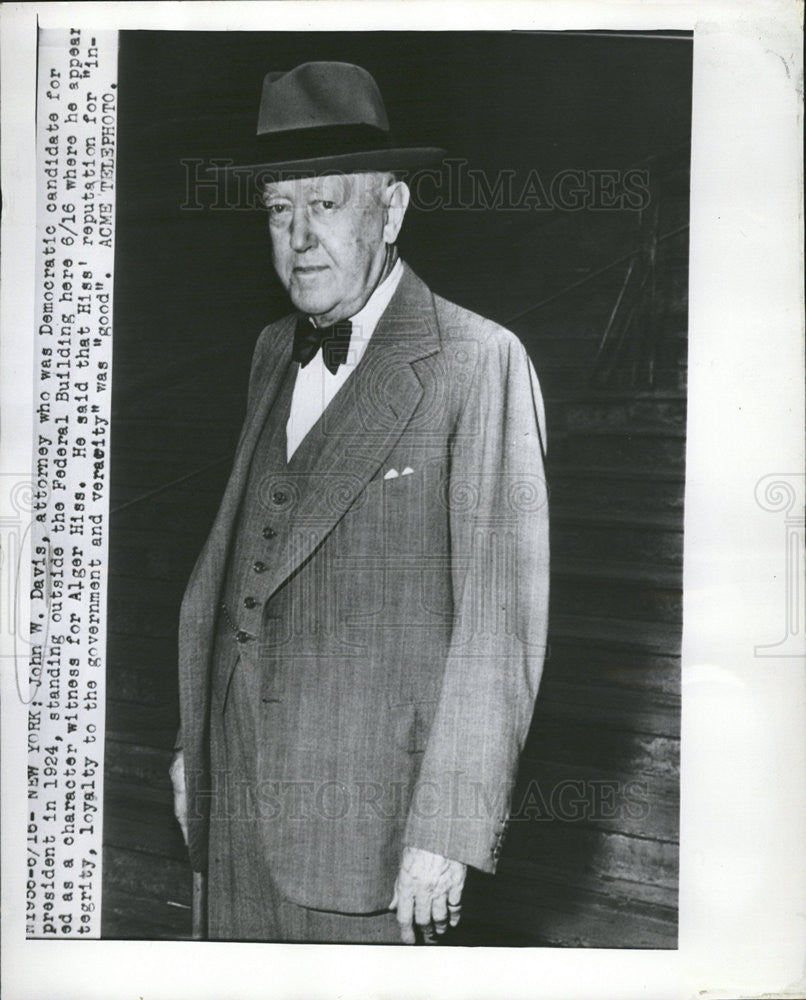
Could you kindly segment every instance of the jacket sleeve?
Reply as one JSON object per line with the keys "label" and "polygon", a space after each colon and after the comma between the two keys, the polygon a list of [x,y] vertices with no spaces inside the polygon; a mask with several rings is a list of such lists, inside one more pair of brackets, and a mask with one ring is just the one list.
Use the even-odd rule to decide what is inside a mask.
{"label": "jacket sleeve", "polygon": [[479,345],[473,377],[453,439],[449,480],[445,494],[451,531],[451,572],[454,600],[454,624],[439,699],[408,813],[404,842],[492,873],[496,868],[519,758],[529,727],[543,667],[547,627],[549,558],[547,493],[544,476],[544,421],[542,400],[535,372],[521,343],[506,331],[500,330]]}

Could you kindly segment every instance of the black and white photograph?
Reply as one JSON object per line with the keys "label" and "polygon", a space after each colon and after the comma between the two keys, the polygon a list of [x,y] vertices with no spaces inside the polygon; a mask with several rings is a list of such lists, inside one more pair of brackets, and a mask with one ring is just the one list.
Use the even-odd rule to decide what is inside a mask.
{"label": "black and white photograph", "polygon": [[[676,947],[679,699],[686,395],[687,287],[692,41],[688,33],[124,33],[120,35],[103,904],[103,936],[157,938],[190,935],[193,868],[205,937],[228,940],[670,948]],[[188,812],[190,860],[173,810]]]}
{"label": "black and white photograph", "polygon": [[624,4],[618,11],[578,0],[529,5],[283,0],[268,3],[2,4],[2,430],[0,464],[0,655],[3,689],[3,988],[13,997],[219,996],[569,998],[799,997],[803,987],[806,661],[802,195],[802,9],[788,0]]}

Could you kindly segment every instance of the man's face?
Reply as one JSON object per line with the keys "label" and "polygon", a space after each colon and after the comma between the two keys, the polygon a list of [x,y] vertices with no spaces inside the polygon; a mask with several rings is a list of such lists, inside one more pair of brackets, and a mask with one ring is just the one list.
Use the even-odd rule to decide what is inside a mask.
{"label": "man's face", "polygon": [[362,173],[280,181],[266,186],[264,200],[268,210],[274,266],[295,307],[325,325],[353,315],[361,308],[376,284],[384,264],[386,243],[389,233],[387,204],[390,191],[387,175]]}

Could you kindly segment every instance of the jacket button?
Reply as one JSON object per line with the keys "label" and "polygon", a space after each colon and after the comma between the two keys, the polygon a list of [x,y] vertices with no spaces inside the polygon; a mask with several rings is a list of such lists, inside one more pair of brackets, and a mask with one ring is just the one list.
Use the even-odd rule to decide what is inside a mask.
{"label": "jacket button", "polygon": [[248,641],[250,637],[248,633],[240,629],[236,634],[236,638],[238,642],[242,644]]}
{"label": "jacket button", "polygon": [[273,539],[276,535],[276,531],[271,526],[267,526],[263,528],[262,533],[264,539]]}
{"label": "jacket button", "polygon": [[279,490],[272,494],[272,502],[278,506],[282,506],[287,502],[288,498],[288,494],[283,491]]}
{"label": "jacket button", "polygon": [[255,561],[253,564],[253,570],[257,573],[261,573],[265,571],[266,567],[265,563],[261,561]]}
{"label": "jacket button", "polygon": [[251,610],[251,609],[255,608],[258,602],[254,597],[248,596],[244,599],[243,603],[246,608]]}

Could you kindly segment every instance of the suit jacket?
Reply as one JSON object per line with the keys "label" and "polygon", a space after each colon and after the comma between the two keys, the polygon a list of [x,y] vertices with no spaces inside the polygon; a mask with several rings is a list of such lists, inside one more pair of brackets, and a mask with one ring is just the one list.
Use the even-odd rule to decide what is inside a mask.
{"label": "suit jacket", "polygon": [[[299,448],[285,472],[292,508],[286,510],[259,583],[264,627],[253,654],[259,681],[257,762],[262,844],[280,890],[302,905],[345,912],[367,912],[387,906],[404,844],[420,847],[492,873],[496,866],[518,759],[529,726],[544,660],[548,597],[548,512],[543,470],[543,410],[537,379],[521,342],[501,327],[434,295],[408,267],[358,366]],[[186,589],[179,627],[180,704],[188,799],[190,853],[194,870],[205,870],[209,772],[207,738],[215,618],[252,453],[290,358],[295,320],[288,316],[263,330],[253,358],[245,422],[221,508]]]}

